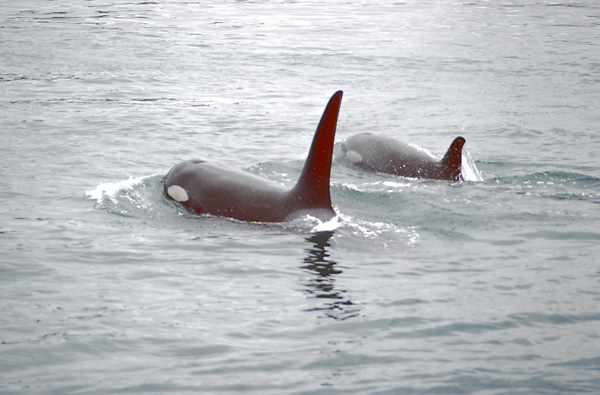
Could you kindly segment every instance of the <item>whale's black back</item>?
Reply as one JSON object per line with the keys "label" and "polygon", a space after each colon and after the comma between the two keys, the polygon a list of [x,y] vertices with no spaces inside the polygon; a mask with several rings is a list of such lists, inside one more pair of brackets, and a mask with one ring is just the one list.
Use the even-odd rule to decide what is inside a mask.
{"label": "whale's black back", "polygon": [[164,189],[167,196],[191,211],[198,213],[205,213],[233,218],[244,221],[277,222],[288,220],[305,213],[309,213],[324,218],[329,218],[335,215],[331,202],[329,187],[330,173],[337,120],[343,92],[339,91],[332,96],[325,110],[315,133],[311,147],[300,178],[292,189],[287,190],[275,183],[243,171],[223,168],[198,160],[189,160],[174,166],[166,176],[164,182]]}

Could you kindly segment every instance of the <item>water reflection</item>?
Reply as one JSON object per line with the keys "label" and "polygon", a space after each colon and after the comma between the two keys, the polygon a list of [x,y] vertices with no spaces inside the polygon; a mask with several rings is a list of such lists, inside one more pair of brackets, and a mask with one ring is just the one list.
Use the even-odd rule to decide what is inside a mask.
{"label": "water reflection", "polygon": [[313,244],[307,249],[308,255],[304,260],[305,264],[300,267],[313,275],[306,285],[306,291],[314,298],[325,299],[320,307],[309,309],[309,311],[323,311],[326,316],[335,319],[343,320],[354,317],[358,315],[358,309],[353,302],[345,298],[346,290],[340,289],[336,285],[336,276],[342,273],[336,262],[330,259],[326,248],[330,246],[329,241],[334,232],[318,232],[305,239]]}

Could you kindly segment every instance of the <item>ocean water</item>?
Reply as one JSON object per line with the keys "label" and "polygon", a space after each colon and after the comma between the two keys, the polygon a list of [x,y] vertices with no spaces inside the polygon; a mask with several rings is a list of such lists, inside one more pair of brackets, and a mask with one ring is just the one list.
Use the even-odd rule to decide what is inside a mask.
{"label": "ocean water", "polygon": [[[301,1],[21,1],[0,2],[0,394],[210,393],[313,394],[531,394],[600,393],[600,5],[595,1]],[[344,90],[331,183],[332,199],[338,216],[325,224],[309,217],[285,224],[248,223],[181,212],[162,195],[162,177],[177,162],[196,157],[253,173],[290,187],[299,175],[318,120],[330,95]],[[362,172],[342,156],[339,141],[360,132],[384,133],[420,146],[440,157],[457,134],[466,137],[465,182],[418,180]]]}

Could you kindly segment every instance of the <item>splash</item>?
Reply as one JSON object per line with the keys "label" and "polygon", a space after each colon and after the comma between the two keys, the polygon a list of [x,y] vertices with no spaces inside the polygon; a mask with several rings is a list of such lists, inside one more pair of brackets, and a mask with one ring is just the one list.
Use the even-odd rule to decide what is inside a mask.
{"label": "splash", "polygon": [[369,239],[376,240],[383,244],[384,247],[395,245],[400,239],[405,240],[406,244],[411,245],[416,245],[420,238],[420,236],[415,229],[401,227],[391,223],[367,221],[349,218],[348,222],[346,224],[348,230],[354,235]]}
{"label": "splash", "polygon": [[420,238],[415,229],[408,229],[389,223],[368,221],[355,218],[350,215],[339,213],[329,221],[323,221],[309,215],[305,216],[298,220],[294,221],[295,226],[310,227],[310,233],[327,232],[331,232],[335,231],[340,235],[345,234],[373,240],[378,240],[386,246],[398,243],[399,238],[406,241],[408,245],[416,245]]}
{"label": "splash", "polygon": [[151,175],[142,177],[129,177],[129,179],[112,183],[100,183],[97,187],[86,192],[87,197],[96,201],[95,207],[121,216],[134,217],[147,219],[152,218],[160,218],[164,214],[161,210],[162,207],[173,207],[171,206],[163,206],[163,202],[162,175]]}
{"label": "splash", "polygon": [[461,173],[465,181],[472,181],[479,182],[484,181],[480,171],[477,168],[468,150],[464,147],[462,158],[461,169]]}
{"label": "splash", "polygon": [[311,220],[316,220],[316,225],[312,228],[311,232],[330,232],[336,230],[342,226],[344,221],[341,215],[339,214],[327,221],[321,221],[317,218],[311,217]]}
{"label": "splash", "polygon": [[115,196],[120,192],[126,190],[131,190],[136,186],[142,183],[147,177],[129,177],[129,179],[113,183],[101,183],[94,189],[87,191],[86,195],[100,204],[104,203],[106,199],[114,200]]}

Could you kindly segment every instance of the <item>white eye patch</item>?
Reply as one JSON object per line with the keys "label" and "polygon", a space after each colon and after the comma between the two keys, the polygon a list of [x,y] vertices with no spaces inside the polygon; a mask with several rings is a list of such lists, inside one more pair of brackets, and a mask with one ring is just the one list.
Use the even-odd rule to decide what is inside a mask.
{"label": "white eye patch", "polygon": [[346,157],[353,163],[357,163],[362,161],[363,160],[362,156],[357,152],[351,150],[346,152]]}
{"label": "white eye patch", "polygon": [[188,200],[189,198],[188,194],[185,189],[177,185],[171,185],[167,190],[167,194],[174,200],[178,202],[184,202]]}

